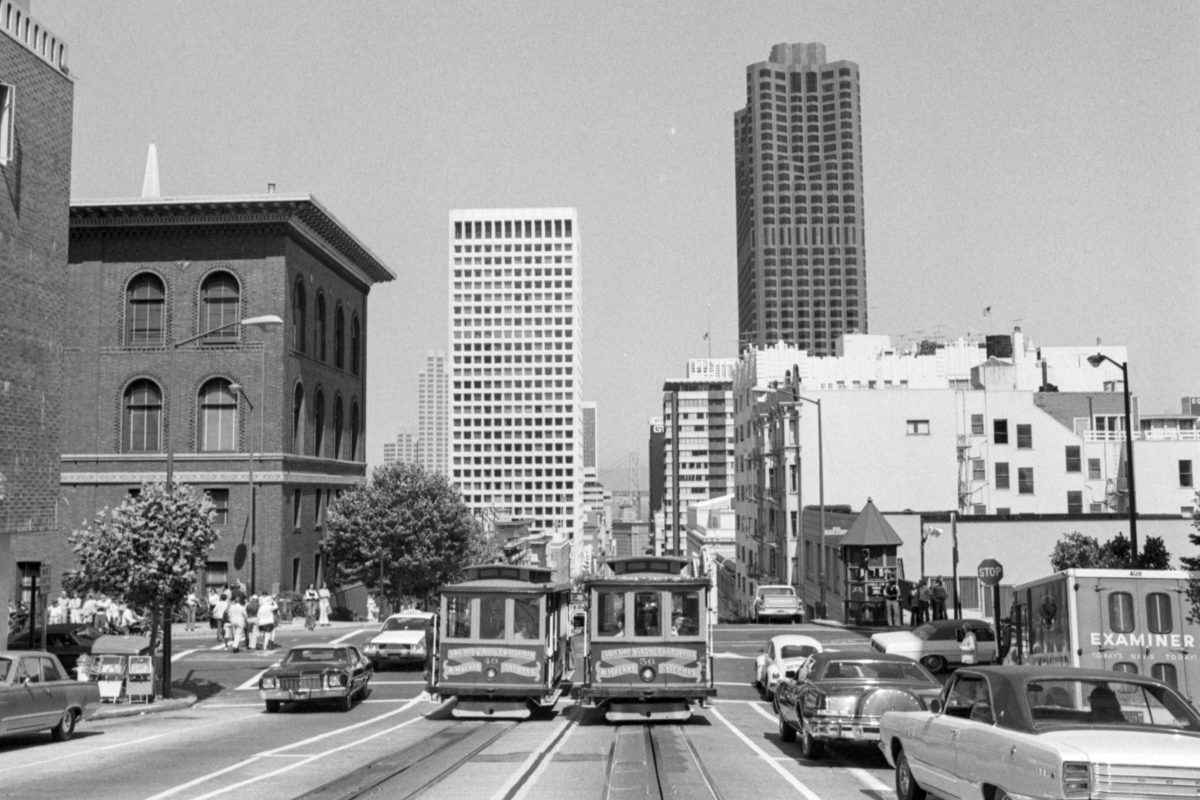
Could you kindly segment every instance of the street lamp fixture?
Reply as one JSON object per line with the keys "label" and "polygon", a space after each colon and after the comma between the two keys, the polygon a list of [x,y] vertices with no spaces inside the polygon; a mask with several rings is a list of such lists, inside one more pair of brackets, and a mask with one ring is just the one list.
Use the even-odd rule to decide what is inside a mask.
{"label": "street lamp fixture", "polygon": [[1130,568],[1136,569],[1139,563],[1138,546],[1136,497],[1134,470],[1134,452],[1133,441],[1134,433],[1131,423],[1131,402],[1128,375],[1127,362],[1118,362],[1106,355],[1098,353],[1087,358],[1088,363],[1095,368],[1107,361],[1121,369],[1123,380],[1125,443],[1126,449],[1128,496],[1128,513],[1130,537]]}
{"label": "street lamp fixture", "polygon": [[[239,325],[247,327],[256,327],[263,331],[270,330],[283,325],[283,320],[275,315],[263,315],[225,324],[192,336],[169,345],[169,358],[168,385],[173,397],[178,395],[176,388],[176,352],[182,346]],[[162,694],[164,699],[171,699],[171,609],[164,609],[163,630]],[[173,496],[174,476],[174,454],[173,439],[169,421],[169,414],[165,438],[166,450],[166,486],[168,493]],[[173,518],[168,517],[169,523],[173,525]],[[173,408],[173,404],[167,408],[169,413]]]}

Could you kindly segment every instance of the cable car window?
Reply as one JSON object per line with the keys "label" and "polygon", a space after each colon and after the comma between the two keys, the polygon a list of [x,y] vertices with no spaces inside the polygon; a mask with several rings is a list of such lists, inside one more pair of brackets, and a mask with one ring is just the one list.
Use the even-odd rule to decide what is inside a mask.
{"label": "cable car window", "polygon": [[1122,633],[1132,632],[1135,627],[1133,598],[1129,592],[1112,592],[1109,596],[1108,602],[1110,627],[1113,632]]}
{"label": "cable car window", "polygon": [[1164,593],[1156,592],[1150,593],[1146,596],[1147,627],[1149,632],[1157,634],[1164,633],[1170,633],[1172,629],[1172,616],[1169,596]]}
{"label": "cable car window", "polygon": [[448,596],[446,602],[447,630],[445,636],[449,639],[471,639],[472,619],[471,598],[462,596]]}
{"label": "cable car window", "polygon": [[505,638],[505,597],[485,595],[480,597],[480,609],[479,638],[483,640],[501,640]]}
{"label": "cable car window", "polygon": [[690,592],[676,592],[672,594],[672,608],[671,631],[674,636],[694,636],[698,634],[701,609],[700,604],[700,596],[698,591]]}
{"label": "cable car window", "polygon": [[536,640],[540,638],[539,623],[540,613],[538,597],[514,597],[514,623],[513,638],[517,640]]}
{"label": "cable car window", "polygon": [[597,635],[601,637],[625,637],[625,595],[623,591],[598,591],[597,596]]}
{"label": "cable car window", "polygon": [[635,603],[635,636],[660,636],[662,632],[661,623],[661,600],[659,592],[637,592],[634,597]]}

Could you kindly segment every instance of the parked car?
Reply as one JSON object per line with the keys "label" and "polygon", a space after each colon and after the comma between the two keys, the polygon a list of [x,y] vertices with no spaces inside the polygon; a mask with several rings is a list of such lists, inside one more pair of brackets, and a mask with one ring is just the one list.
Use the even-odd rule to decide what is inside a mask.
{"label": "parked car", "polygon": [[364,646],[363,652],[371,661],[373,668],[377,670],[389,665],[423,664],[427,656],[425,640],[427,630],[435,616],[433,613],[408,610],[388,617],[384,622],[379,633]]}
{"label": "parked car", "polygon": [[947,797],[1014,798],[1158,798],[1195,796],[1200,783],[1200,713],[1164,682],[1131,673],[1050,666],[992,666],[959,669],[929,710],[885,713],[881,725],[880,749],[896,771],[896,791],[900,800],[923,800],[930,791]]}
{"label": "parked car", "polygon": [[896,631],[874,634],[871,638],[871,646],[874,651],[900,655],[919,662],[928,670],[935,673],[945,670],[950,665],[961,665],[964,652],[958,647],[963,637],[962,627],[965,623],[970,625],[977,638],[977,655],[979,663],[989,663],[994,659],[996,648],[996,637],[992,627],[985,619],[959,620],[948,619],[925,623],[910,631]]}
{"label": "parked car", "polygon": [[791,742],[800,737],[802,754],[807,759],[820,758],[827,742],[861,743],[878,741],[881,717],[888,711],[926,709],[942,690],[942,684],[922,666],[902,656],[873,653],[830,652],[813,655],[803,678],[781,680],[776,687],[776,704],[781,740]]}
{"label": "parked car", "polygon": [[797,670],[811,655],[824,651],[821,643],[812,637],[801,635],[784,634],[770,637],[761,653],[756,658],[754,686],[760,690],[766,699],[773,700],[776,684],[786,675],[795,676]]}
{"label": "parked car", "polygon": [[[68,671],[68,675],[73,673],[81,656],[90,656],[95,642],[104,634],[98,629],[88,623],[66,623],[49,625],[46,630],[46,651],[57,656],[62,666]],[[41,628],[34,630],[35,648],[29,648],[29,630],[9,636],[8,646],[9,651],[34,649],[40,648],[41,636]]]}
{"label": "parked car", "polygon": [[786,620],[792,623],[803,622],[804,608],[793,587],[789,585],[763,585],[757,587],[752,612],[753,622],[760,623],[782,620]]}
{"label": "parked car", "polygon": [[91,716],[100,705],[100,690],[97,684],[72,680],[55,655],[44,651],[0,651],[0,733],[26,732],[49,729],[54,741],[64,741],[71,738],[78,722]]}
{"label": "parked car", "polygon": [[291,648],[281,662],[270,668],[259,680],[260,693],[268,713],[278,712],[284,702],[313,702],[334,701],[342,711],[349,711],[355,699],[364,699],[370,693],[369,682],[373,674],[372,663],[353,646],[338,644],[334,645],[306,645]]}

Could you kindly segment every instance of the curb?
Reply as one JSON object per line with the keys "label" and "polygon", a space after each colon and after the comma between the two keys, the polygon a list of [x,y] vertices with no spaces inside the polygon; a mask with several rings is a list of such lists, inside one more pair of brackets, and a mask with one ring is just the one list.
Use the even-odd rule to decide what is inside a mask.
{"label": "curb", "polygon": [[196,695],[181,689],[172,688],[173,697],[169,700],[157,699],[154,703],[142,704],[102,704],[99,710],[86,720],[86,722],[118,718],[144,716],[148,714],[163,713],[186,709],[195,705],[199,701]]}

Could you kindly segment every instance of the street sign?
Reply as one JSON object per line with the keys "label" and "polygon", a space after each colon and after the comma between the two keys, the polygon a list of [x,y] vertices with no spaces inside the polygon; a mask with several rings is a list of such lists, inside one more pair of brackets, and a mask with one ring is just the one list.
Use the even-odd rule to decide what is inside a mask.
{"label": "street sign", "polygon": [[38,582],[38,586],[40,594],[48,595],[52,593],[52,565],[48,563],[42,563],[40,567],[40,574]]}
{"label": "street sign", "polygon": [[1003,566],[994,559],[989,558],[981,561],[977,569],[977,574],[981,583],[986,586],[998,586],[1004,576]]}

